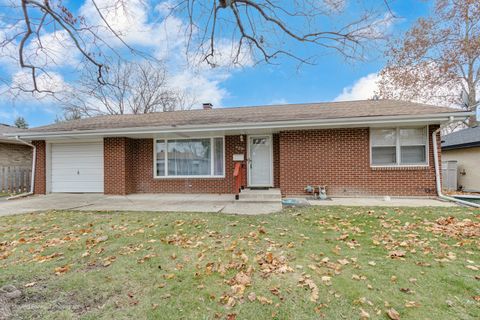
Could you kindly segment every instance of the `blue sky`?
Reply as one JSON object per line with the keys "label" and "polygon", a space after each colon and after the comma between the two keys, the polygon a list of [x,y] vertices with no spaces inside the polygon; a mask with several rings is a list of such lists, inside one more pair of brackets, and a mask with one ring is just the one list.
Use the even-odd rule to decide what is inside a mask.
{"label": "blue sky", "polygon": [[[333,52],[322,56],[314,66],[305,65],[298,69],[295,61],[280,58],[280,65],[261,64],[242,68],[219,70],[206,70],[193,77],[189,70],[180,70],[172,68],[173,81],[181,86],[186,86],[199,96],[199,102],[213,102],[216,107],[227,107],[284,103],[295,103],[329,101],[337,99],[362,99],[370,97],[374,89],[375,75],[385,64],[382,46],[368,52],[368,60],[360,62],[348,62]],[[56,102],[46,99],[39,102],[29,95],[24,95],[16,100],[6,96],[0,97],[0,123],[12,123],[16,116],[23,116],[32,127],[51,123],[61,111]],[[395,36],[406,30],[419,16],[426,15],[431,2],[417,0],[397,0],[392,2],[391,8],[398,18],[394,23],[388,26],[388,33]],[[77,72],[68,61],[63,61],[61,66],[54,70],[64,82],[74,81]],[[21,69],[11,62],[5,62],[0,59],[0,71],[4,79],[13,78]],[[72,7],[79,11],[83,5],[83,1],[74,1]],[[163,50],[163,43],[153,48],[146,46],[147,50]],[[143,45],[142,40],[132,35],[131,41]],[[0,25],[7,12],[0,8]],[[165,54],[172,55],[172,51],[165,50]]]}

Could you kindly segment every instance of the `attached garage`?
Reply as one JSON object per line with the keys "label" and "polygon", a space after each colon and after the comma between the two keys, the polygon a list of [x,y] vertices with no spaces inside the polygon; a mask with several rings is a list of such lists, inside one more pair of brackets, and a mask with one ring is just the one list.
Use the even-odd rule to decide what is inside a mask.
{"label": "attached garage", "polygon": [[85,142],[83,143],[57,143],[51,144],[51,192],[80,193],[104,193],[104,169],[103,142]]}

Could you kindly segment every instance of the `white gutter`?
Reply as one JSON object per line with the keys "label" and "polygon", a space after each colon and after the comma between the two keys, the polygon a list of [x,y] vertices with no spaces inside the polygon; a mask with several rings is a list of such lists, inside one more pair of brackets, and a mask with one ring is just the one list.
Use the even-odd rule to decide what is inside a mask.
{"label": "white gutter", "polygon": [[[360,126],[383,125],[393,123],[412,123],[424,121],[430,123],[440,123],[449,121],[451,119],[460,121],[472,115],[474,112],[455,112],[439,114],[439,113],[423,115],[405,115],[343,118],[327,119],[286,121],[258,122],[209,124],[201,125],[172,125],[168,126],[136,127],[105,129],[83,130],[58,131],[50,132],[36,132],[31,130],[20,135],[24,138],[33,139],[42,139],[50,137],[88,136],[110,135],[108,136],[123,135],[172,133],[193,132],[206,132],[262,129],[286,129],[322,127],[355,126]],[[18,136],[19,132],[14,134],[6,134],[6,136]]]}
{"label": "white gutter", "polygon": [[16,140],[25,145],[29,146],[33,148],[32,162],[31,183],[30,190],[29,192],[7,198],[7,200],[11,200],[16,199],[21,197],[25,197],[31,195],[33,195],[34,191],[35,178],[36,160],[36,146],[20,139],[18,135],[14,138],[16,138]]}
{"label": "white gutter", "polygon": [[[459,203],[464,205],[473,207],[480,208],[480,204],[475,203],[462,200],[442,194],[442,189],[441,182],[440,169],[438,155],[437,135],[440,131],[442,127],[440,127],[432,133],[432,139],[434,158],[435,175],[436,181],[436,185],[437,193],[438,197],[442,199]],[[449,123],[450,123],[454,120],[451,119]]]}

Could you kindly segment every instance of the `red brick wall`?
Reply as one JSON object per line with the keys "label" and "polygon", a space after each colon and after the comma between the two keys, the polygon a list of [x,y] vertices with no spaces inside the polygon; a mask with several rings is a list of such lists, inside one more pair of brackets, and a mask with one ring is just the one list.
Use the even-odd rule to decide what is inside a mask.
{"label": "red brick wall", "polygon": [[134,175],[135,157],[134,140],[122,137],[116,138],[104,138],[104,194],[116,194],[123,195],[135,192],[135,179]]}
{"label": "red brick wall", "polygon": [[[246,159],[246,139],[240,140],[240,136],[225,136],[225,178],[154,178],[153,139],[105,138],[104,142],[105,184],[105,193],[110,194],[149,193],[233,193],[233,173],[234,167],[233,154],[244,154]],[[244,181],[246,181],[246,174],[244,169]]]}
{"label": "red brick wall", "polygon": [[46,194],[46,144],[44,140],[38,141],[32,141],[32,143],[36,148],[35,176],[34,187],[34,194]]}
{"label": "red brick wall", "polygon": [[[435,195],[435,178],[433,160],[433,150],[431,140],[429,148],[429,167],[408,169],[376,169],[370,167],[369,150],[369,128],[358,128],[356,129],[342,129],[287,131],[273,135],[274,163],[274,186],[281,187],[283,195],[304,195],[304,186],[309,185],[327,185],[329,195],[378,195],[431,196]],[[225,167],[226,177],[209,179],[201,178],[178,179],[172,178],[153,178],[153,139],[104,138],[104,176],[106,194],[151,193],[233,193],[233,154],[243,153],[246,160],[246,137],[241,141],[240,136],[225,136]],[[37,151],[34,193],[46,194],[46,150],[44,141],[34,141]],[[431,134],[438,126],[430,126],[429,141]],[[242,180],[246,183],[246,169]]]}
{"label": "red brick wall", "polygon": [[279,134],[273,134],[273,165],[274,183],[274,187],[276,188],[280,188],[280,143]]}
{"label": "red brick wall", "polygon": [[386,169],[370,168],[369,128],[364,128],[288,131],[280,133],[280,184],[283,195],[305,195],[304,188],[308,185],[326,185],[328,194],[337,196],[368,195],[417,196],[434,196],[436,192],[433,153],[431,134],[439,126],[430,126],[429,141],[429,160],[430,166],[426,168],[404,168]]}

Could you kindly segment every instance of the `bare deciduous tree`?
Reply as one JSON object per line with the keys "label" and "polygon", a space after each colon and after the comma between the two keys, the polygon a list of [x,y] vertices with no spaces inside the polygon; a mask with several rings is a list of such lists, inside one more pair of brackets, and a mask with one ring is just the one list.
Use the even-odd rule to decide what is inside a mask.
{"label": "bare deciduous tree", "polygon": [[112,67],[104,70],[104,83],[99,84],[95,76],[95,70],[87,70],[81,77],[77,84],[71,87],[58,97],[63,106],[66,119],[71,119],[108,114],[139,114],[164,111],[170,111],[191,108],[196,101],[186,92],[169,86],[167,72],[161,65],[146,63],[119,63]]}
{"label": "bare deciduous tree", "polygon": [[[49,69],[55,64],[55,59],[51,58],[48,46],[42,43],[42,36],[55,31],[63,35],[62,42],[69,41],[82,58],[82,67],[88,65],[95,68],[97,82],[104,85],[106,57],[113,55],[123,56],[114,48],[113,41],[119,41],[132,53],[142,54],[129,44],[122,33],[110,22],[109,17],[117,11],[127,11],[132,8],[128,4],[135,1],[135,6],[145,4],[157,9],[149,11],[157,21],[173,15],[186,22],[184,33],[187,38],[187,52],[195,52],[200,59],[212,66],[217,66],[216,58],[221,46],[228,42],[232,53],[228,58],[233,63],[239,63],[242,55],[247,51],[256,56],[258,61],[274,62],[277,57],[286,56],[297,60],[301,63],[312,63],[315,57],[306,57],[301,54],[302,50],[294,45],[301,44],[314,46],[320,55],[329,52],[336,52],[347,58],[361,58],[366,44],[376,39],[382,38],[384,26],[393,17],[389,13],[388,0],[375,0],[373,5],[367,5],[367,1],[333,0],[296,0],[292,1],[276,0],[177,0],[160,1],[138,0],[115,0],[108,1],[84,0],[92,4],[100,21],[98,25],[92,25],[86,17],[75,15],[74,2],[63,2],[59,0],[6,0],[11,12],[7,23],[0,24],[0,32],[6,36],[0,39],[0,47],[15,46],[16,54],[9,52],[10,55],[15,55],[21,67],[30,73],[32,83],[31,92],[50,92],[37,84],[40,74],[48,74]],[[43,52],[47,57],[40,61],[32,58],[31,52]],[[354,16],[346,12],[347,8],[355,12]],[[105,36],[106,29],[110,36]]]}
{"label": "bare deciduous tree", "polygon": [[[407,33],[400,39],[393,42],[387,52],[389,59],[387,67],[381,72],[378,94],[382,97],[427,102],[432,102],[449,106],[456,105],[473,111],[478,105],[478,91],[480,87],[480,0],[437,0],[432,13],[429,17],[419,19]],[[467,95],[467,99],[462,98],[462,92]]]}

